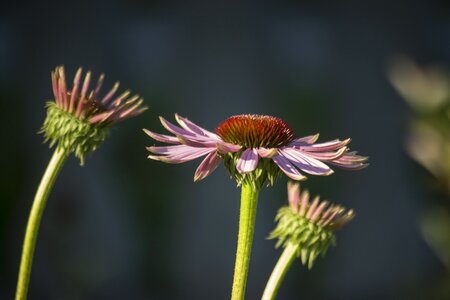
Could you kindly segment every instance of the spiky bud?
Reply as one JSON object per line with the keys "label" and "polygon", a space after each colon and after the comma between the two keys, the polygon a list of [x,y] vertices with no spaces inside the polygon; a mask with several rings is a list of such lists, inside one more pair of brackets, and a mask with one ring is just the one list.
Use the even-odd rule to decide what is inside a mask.
{"label": "spiky bud", "polygon": [[85,155],[96,150],[99,145],[103,142],[107,135],[109,127],[118,122],[140,114],[145,111],[148,107],[142,107],[143,99],[138,96],[129,97],[131,91],[126,91],[117,97],[113,97],[119,86],[118,81],[113,87],[105,96],[99,98],[99,94],[104,78],[103,73],[100,77],[95,88],[89,91],[89,87],[91,79],[91,72],[86,73],[83,83],[81,84],[82,69],[79,68],[74,78],[73,88],[69,91],[66,84],[65,74],[63,66],[58,66],[52,74],[52,82],[55,101],[51,101],[47,103],[47,116],[40,132],[45,136],[45,142],[50,141],[50,147],[55,146],[69,153],[74,153],[80,160],[81,165],[83,165]]}
{"label": "spiky bud", "polygon": [[310,270],[316,258],[320,255],[324,255],[329,247],[335,245],[335,236],[334,232],[349,222],[354,216],[353,210],[348,210],[338,205],[329,203],[328,201],[321,201],[318,195],[310,203],[310,196],[307,190],[300,192],[300,185],[297,183],[288,182],[288,192],[289,206],[280,208],[275,219],[278,223],[274,231],[271,232],[269,239],[279,238],[276,244],[277,248],[281,246],[285,247],[290,243],[298,246],[297,255],[301,260],[302,264],[307,265]]}

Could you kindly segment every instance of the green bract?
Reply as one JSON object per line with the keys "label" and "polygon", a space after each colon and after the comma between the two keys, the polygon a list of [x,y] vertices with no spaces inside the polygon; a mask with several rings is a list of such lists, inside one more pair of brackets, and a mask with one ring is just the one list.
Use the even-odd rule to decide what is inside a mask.
{"label": "green bract", "polygon": [[297,257],[300,257],[303,265],[307,265],[309,269],[311,269],[316,258],[320,255],[324,256],[329,246],[335,246],[335,236],[332,230],[312,222],[311,220],[297,213],[293,213],[290,207],[286,206],[281,208],[280,208],[275,219],[278,223],[277,227],[270,234],[269,239],[273,239],[278,238],[276,245],[277,248],[281,246],[285,247],[291,243],[298,246]]}
{"label": "green bract", "polygon": [[108,129],[102,123],[98,124],[91,124],[58,107],[55,102],[47,102],[47,116],[40,132],[44,134],[45,142],[50,141],[50,148],[57,144],[57,147],[70,153],[73,152],[75,156],[80,159],[80,164],[84,166],[84,159],[85,155],[96,150],[105,139],[108,133]]}

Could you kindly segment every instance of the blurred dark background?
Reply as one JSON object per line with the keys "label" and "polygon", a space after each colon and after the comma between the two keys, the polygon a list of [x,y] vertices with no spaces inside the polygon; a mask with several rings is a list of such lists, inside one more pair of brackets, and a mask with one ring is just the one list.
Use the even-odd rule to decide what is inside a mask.
{"label": "blurred dark background", "polygon": [[[358,217],[337,235],[337,246],[309,272],[297,262],[291,268],[280,290],[278,299],[448,299],[449,295],[441,290],[449,276],[444,266],[421,236],[417,223],[434,197],[443,197],[429,184],[427,172],[407,155],[404,145],[407,130],[408,106],[387,81],[386,69],[389,59],[398,54],[407,54],[422,63],[436,62],[448,67],[450,62],[450,1],[363,1],[249,2],[195,1],[54,1],[16,2],[0,6],[0,101],[2,137],[0,196],[0,299],[12,299],[14,295],[24,229],[36,187],[52,153],[37,133],[45,118],[45,101],[52,98],[50,70],[63,63],[70,79],[79,65],[90,69],[97,75],[105,71],[109,85],[119,78],[123,87],[143,95],[150,110],[141,116],[114,127],[103,146],[88,158],[83,168],[73,156],[66,164],[49,199],[39,234],[28,299],[228,299],[230,294],[237,234],[239,190],[222,167],[202,182],[193,183],[193,174],[199,161],[178,165],[170,165],[148,160],[145,147],[155,143],[140,131],[144,126],[157,132],[164,132],[157,117],[161,114],[172,121],[175,111],[210,130],[230,115],[244,113],[269,114],[283,118],[295,129],[298,136],[321,132],[321,140],[352,137],[351,147],[370,157],[371,167],[359,172],[337,171],[331,178],[311,177],[302,185],[314,192],[355,209]],[[281,250],[266,238],[274,226],[273,219],[278,208],[286,203],[286,178],[281,178],[274,187],[261,191],[247,293],[248,299],[258,299]]]}

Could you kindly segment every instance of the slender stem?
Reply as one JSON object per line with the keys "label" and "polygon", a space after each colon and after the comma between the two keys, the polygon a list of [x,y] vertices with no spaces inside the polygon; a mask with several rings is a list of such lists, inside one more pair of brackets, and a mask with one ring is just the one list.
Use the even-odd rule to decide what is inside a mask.
{"label": "slender stem", "polygon": [[239,228],[238,235],[238,241],[232,290],[232,300],[240,300],[244,299],[248,272],[251,252],[254,229],[259,190],[254,190],[250,184],[244,183],[242,186],[240,210]]}
{"label": "slender stem", "polygon": [[297,251],[299,246],[289,243],[285,248],[276,265],[273,270],[271,275],[266,285],[262,298],[262,300],[271,300],[275,299],[275,297],[282,281],[290,266],[295,259]]}
{"label": "slender stem", "polygon": [[15,300],[25,300],[27,296],[28,285],[30,276],[35,246],[39,228],[42,216],[46,203],[48,197],[56,179],[64,163],[68,156],[67,152],[57,148],[54,153],[41,180],[41,181],[36,193],[27,224],[23,245],[22,254],[19,273]]}

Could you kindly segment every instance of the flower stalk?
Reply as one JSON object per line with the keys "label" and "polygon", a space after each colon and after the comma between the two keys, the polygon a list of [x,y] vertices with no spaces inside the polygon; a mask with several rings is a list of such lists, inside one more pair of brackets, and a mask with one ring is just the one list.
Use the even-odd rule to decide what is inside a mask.
{"label": "flower stalk", "polygon": [[69,152],[64,150],[61,148],[56,148],[38,187],[33,203],[27,224],[23,246],[20,266],[15,300],[25,300],[27,297],[28,286],[32,265],[34,252],[39,228],[48,197],[53,187],[57,177],[69,154]]}
{"label": "flower stalk", "polygon": [[264,300],[271,300],[275,299],[277,293],[282,281],[283,281],[285,275],[293,262],[297,256],[299,249],[299,245],[297,244],[289,243],[285,248],[276,265],[273,270],[271,275],[266,285],[263,295],[261,299]]}
{"label": "flower stalk", "polygon": [[259,190],[253,188],[251,184],[245,182],[242,186],[241,196],[240,213],[238,237],[238,241],[232,289],[232,300],[240,300],[244,299],[248,272],[253,238],[255,224],[257,204],[259,192]]}

